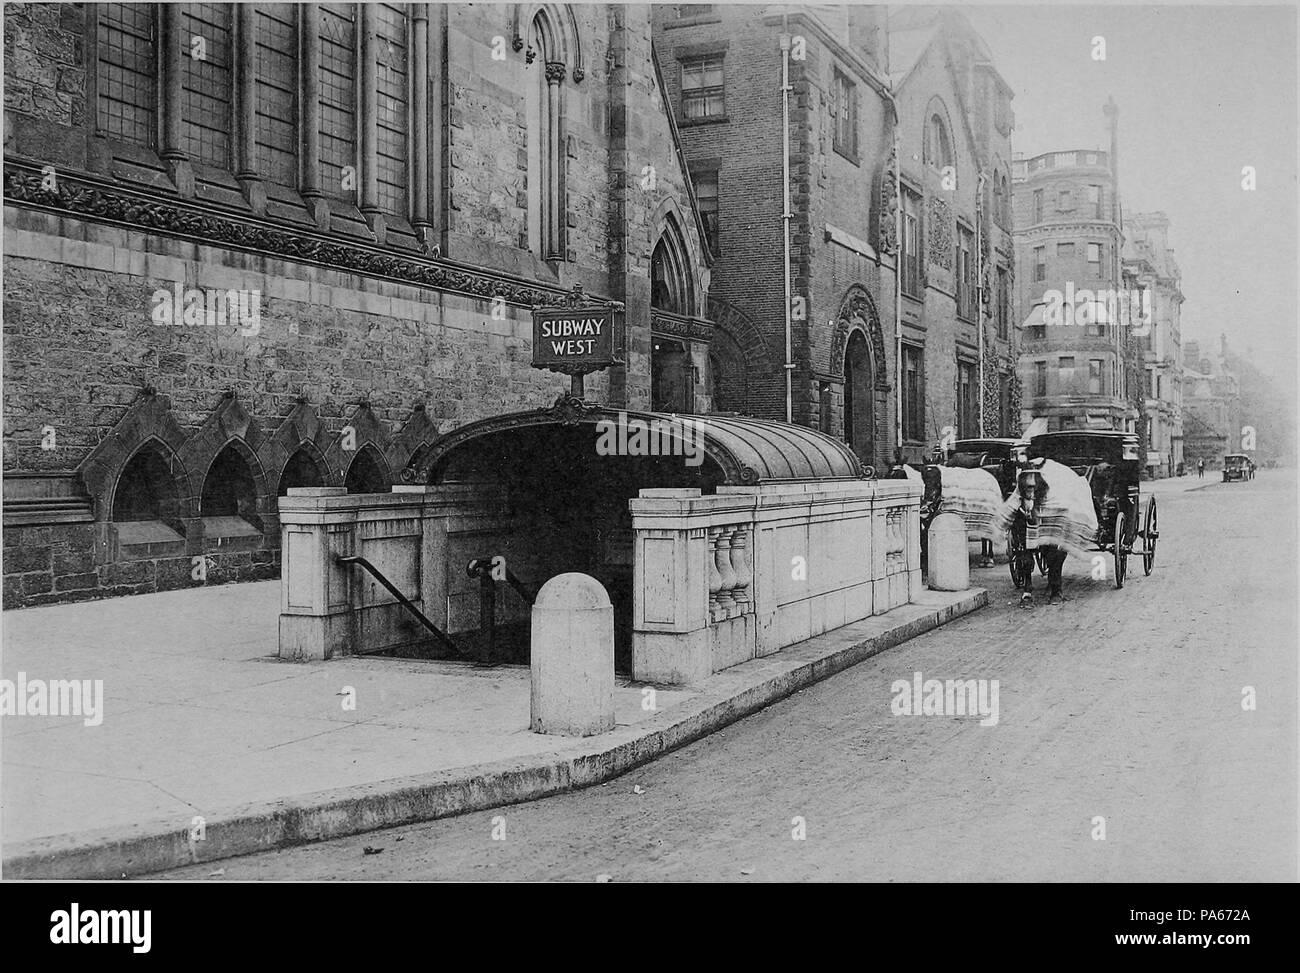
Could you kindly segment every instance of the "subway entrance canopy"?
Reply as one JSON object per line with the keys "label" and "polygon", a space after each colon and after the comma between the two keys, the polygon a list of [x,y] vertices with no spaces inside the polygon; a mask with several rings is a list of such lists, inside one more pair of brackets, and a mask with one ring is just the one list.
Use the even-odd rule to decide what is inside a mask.
{"label": "subway entrance canopy", "polygon": [[[721,486],[749,486],[779,482],[862,479],[868,475],[848,445],[810,428],[769,420],[723,415],[679,415],[614,409],[592,405],[570,395],[561,395],[550,408],[497,416],[466,425],[437,441],[423,456],[412,480],[434,484],[499,479],[555,467],[563,481],[584,473],[597,477],[583,481],[589,493],[609,486],[607,474],[616,466],[635,472],[624,500],[636,496],[636,489],[696,487],[708,495]],[[617,444],[613,452],[602,445]]]}

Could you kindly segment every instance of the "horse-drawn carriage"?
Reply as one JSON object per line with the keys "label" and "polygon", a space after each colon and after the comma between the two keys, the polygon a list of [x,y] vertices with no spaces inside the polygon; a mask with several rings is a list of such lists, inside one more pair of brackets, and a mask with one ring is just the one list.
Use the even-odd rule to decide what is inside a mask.
{"label": "horse-drawn carriage", "polygon": [[[1141,554],[1145,575],[1152,573],[1159,530],[1155,496],[1149,497],[1143,509],[1140,493],[1141,462],[1136,434],[1106,430],[1070,430],[1034,436],[1023,449],[1017,477],[1018,506],[1008,531],[1008,552],[1011,575],[1016,588],[1029,587],[1035,561],[1048,578],[1054,593],[1059,593],[1061,564],[1067,551],[1110,553],[1113,559],[1115,587],[1122,588],[1127,574],[1127,557],[1133,553]],[[1047,508],[1046,501],[1050,491],[1082,493],[1083,486],[1068,476],[1067,470],[1084,479],[1093,510],[1080,509],[1087,501],[1076,494],[1072,511],[1066,503]],[[1046,547],[1055,549],[1055,555],[1042,550]],[[1058,513],[1042,515],[1048,509],[1055,509]]]}

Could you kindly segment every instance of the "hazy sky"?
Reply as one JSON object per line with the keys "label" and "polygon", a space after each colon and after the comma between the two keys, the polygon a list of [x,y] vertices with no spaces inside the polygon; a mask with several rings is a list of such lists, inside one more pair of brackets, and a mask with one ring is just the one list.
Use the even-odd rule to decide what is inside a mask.
{"label": "hazy sky", "polygon": [[[1256,364],[1292,384],[1296,374],[1297,284],[1297,55],[1294,6],[968,5],[960,7],[993,50],[996,66],[1015,92],[1013,148],[1027,156],[1075,148],[1109,148],[1102,106],[1111,94],[1119,106],[1120,192],[1125,212],[1163,210],[1171,219],[1170,242],[1183,274],[1183,337],[1214,341],[1222,331],[1237,350],[1251,349]],[[1256,168],[1257,190],[1248,193],[1241,188],[1243,165]],[[1106,38],[1106,61],[1091,59],[1093,37]]]}

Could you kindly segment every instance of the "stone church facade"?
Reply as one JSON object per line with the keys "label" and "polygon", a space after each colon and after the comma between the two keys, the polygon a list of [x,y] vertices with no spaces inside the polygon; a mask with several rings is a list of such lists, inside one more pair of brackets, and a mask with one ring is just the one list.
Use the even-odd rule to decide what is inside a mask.
{"label": "stone church facade", "polygon": [[627,363],[587,378],[586,395],[597,404],[690,413],[709,411],[710,252],[652,45],[650,8],[634,5],[240,4],[17,4],[6,4],[4,242],[4,594],[6,608],[278,576],[278,498],[291,486],[327,485],[367,493],[412,480],[425,450],[453,428],[487,416],[548,405],[569,387],[568,378],[531,368],[531,310],[583,296],[626,305]]}

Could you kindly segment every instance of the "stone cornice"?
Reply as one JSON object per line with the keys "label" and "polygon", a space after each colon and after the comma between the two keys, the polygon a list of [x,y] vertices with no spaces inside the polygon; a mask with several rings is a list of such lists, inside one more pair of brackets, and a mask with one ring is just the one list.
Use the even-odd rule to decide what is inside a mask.
{"label": "stone cornice", "polygon": [[[265,254],[487,300],[496,297],[521,308],[565,303],[571,293],[559,286],[525,281],[491,270],[339,239],[304,228],[234,215],[163,196],[145,194],[99,180],[60,174],[54,190],[45,189],[40,169],[7,159],[5,164],[4,203],[195,240],[200,243]],[[593,294],[593,300],[606,300]]]}
{"label": "stone cornice", "polygon": [[1103,220],[1079,221],[1040,223],[1030,227],[1017,228],[1014,233],[1014,237],[1039,237],[1059,235],[1063,233],[1091,232],[1104,233],[1108,235],[1115,235],[1119,230],[1114,222]]}

